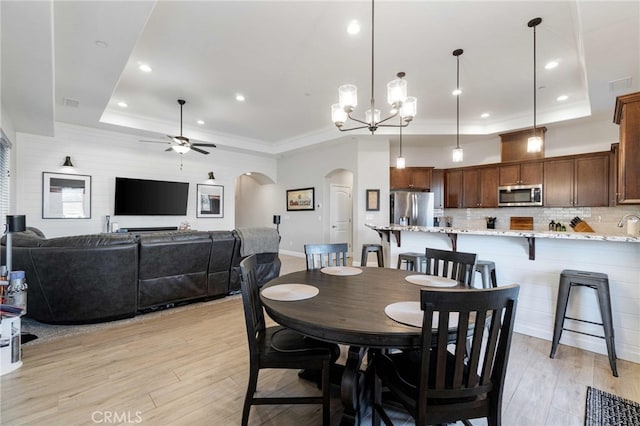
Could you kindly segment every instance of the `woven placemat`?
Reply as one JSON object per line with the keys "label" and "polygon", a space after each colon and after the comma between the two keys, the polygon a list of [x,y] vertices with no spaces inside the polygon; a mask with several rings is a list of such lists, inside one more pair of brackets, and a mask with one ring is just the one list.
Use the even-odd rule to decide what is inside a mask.
{"label": "woven placemat", "polygon": [[640,425],[640,404],[603,391],[589,386],[587,390],[585,421],[585,426],[635,426]]}

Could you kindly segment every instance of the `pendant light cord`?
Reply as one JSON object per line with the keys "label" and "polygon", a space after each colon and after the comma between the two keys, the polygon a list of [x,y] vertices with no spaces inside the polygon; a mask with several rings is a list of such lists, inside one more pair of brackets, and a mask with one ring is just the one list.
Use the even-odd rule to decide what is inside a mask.
{"label": "pendant light cord", "polygon": [[457,80],[456,84],[457,96],[457,117],[456,136],[456,148],[459,149],[459,108],[460,100],[459,79],[459,55],[456,56],[457,62]]}
{"label": "pendant light cord", "polygon": [[400,152],[400,157],[404,156],[402,154],[402,116],[400,119],[400,125],[401,123],[399,130]]}
{"label": "pendant light cord", "polygon": [[374,27],[375,23],[374,14],[374,0],[372,0],[371,19],[371,103],[370,107],[371,113],[371,122],[368,124],[373,125],[375,122],[375,108],[374,85]]}
{"label": "pendant light cord", "polygon": [[533,58],[533,72],[534,98],[533,96],[534,102],[534,115],[533,126],[534,138],[536,135],[536,122],[537,100],[537,94],[536,71],[536,25],[533,28],[533,49],[534,53]]}

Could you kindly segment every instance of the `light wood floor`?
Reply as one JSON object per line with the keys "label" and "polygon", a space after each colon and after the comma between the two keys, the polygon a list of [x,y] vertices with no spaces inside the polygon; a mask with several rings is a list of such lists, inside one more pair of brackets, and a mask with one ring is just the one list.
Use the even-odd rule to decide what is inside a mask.
{"label": "light wood floor", "polygon": [[[23,367],[2,377],[0,384],[0,425],[88,425],[97,424],[192,425],[239,425],[248,371],[248,354],[241,300],[238,295],[224,299],[146,315],[135,321],[92,332],[23,345]],[[503,407],[504,425],[583,425],[586,389],[590,385],[631,400],[640,401],[640,365],[618,360],[619,379],[612,376],[605,356],[561,345],[555,360],[549,359],[550,342],[517,334],[513,342]],[[250,421],[252,425],[316,425],[320,423],[320,408],[316,406],[252,406]],[[314,386],[297,378],[296,371],[271,370],[261,373],[258,389],[284,391],[303,388],[312,393],[318,391]],[[283,273],[304,268],[304,260],[283,256]],[[339,398],[335,396],[332,400],[332,423],[338,424],[341,413]],[[405,415],[396,413],[397,424],[411,424]]]}

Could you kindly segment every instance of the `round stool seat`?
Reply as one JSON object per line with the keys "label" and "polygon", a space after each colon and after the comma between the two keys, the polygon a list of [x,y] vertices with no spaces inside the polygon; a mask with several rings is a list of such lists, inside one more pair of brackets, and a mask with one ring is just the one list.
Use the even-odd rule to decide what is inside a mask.
{"label": "round stool seat", "polygon": [[399,253],[398,258],[397,269],[402,269],[402,262],[406,262],[405,263],[406,270],[412,270],[418,272],[422,272],[422,266],[423,262],[426,262],[426,257],[424,253],[410,252],[405,253]]}
{"label": "round stool seat", "polygon": [[378,267],[384,267],[383,254],[383,248],[381,244],[363,244],[362,249],[360,266],[366,266],[368,259],[368,254],[371,252],[375,252],[377,256],[377,261]]}

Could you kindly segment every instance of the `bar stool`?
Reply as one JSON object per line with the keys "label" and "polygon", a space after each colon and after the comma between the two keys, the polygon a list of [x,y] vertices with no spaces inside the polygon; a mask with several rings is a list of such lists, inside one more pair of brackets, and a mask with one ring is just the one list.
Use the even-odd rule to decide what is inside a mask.
{"label": "bar stool", "polygon": [[363,244],[362,249],[360,266],[367,266],[368,254],[371,252],[375,252],[377,256],[377,261],[378,267],[384,267],[383,254],[383,248],[381,244]]}
{"label": "bar stool", "polygon": [[495,267],[495,262],[491,261],[481,260],[477,260],[475,268],[476,272],[480,272],[482,279],[482,288],[498,287]]}
{"label": "bar stool", "polygon": [[[618,377],[616,365],[616,356],[614,338],[614,334],[608,277],[605,273],[601,273],[572,270],[563,270],[560,276],[553,337],[550,358],[554,358],[563,330],[592,336],[605,339],[606,343],[609,361],[614,376]],[[601,315],[602,323],[594,322],[565,316],[571,288],[575,286],[579,286],[588,287],[596,290]],[[572,320],[589,323],[603,326],[604,332],[604,336],[600,336],[580,331],[564,328],[564,318]]]}
{"label": "bar stool", "polygon": [[424,253],[410,252],[400,253],[398,256],[397,270],[402,268],[402,262],[406,262],[406,270],[412,270],[418,272],[422,272],[422,263],[427,261]]}

